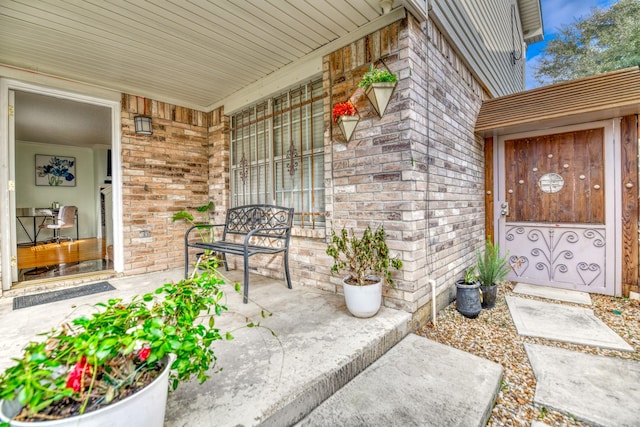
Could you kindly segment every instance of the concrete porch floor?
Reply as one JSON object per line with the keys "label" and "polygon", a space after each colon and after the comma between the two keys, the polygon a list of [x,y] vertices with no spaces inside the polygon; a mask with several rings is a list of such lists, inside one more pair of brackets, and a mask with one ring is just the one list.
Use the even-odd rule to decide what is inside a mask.
{"label": "concrete porch floor", "polygon": [[[228,311],[216,322],[222,331],[231,331],[236,339],[215,344],[219,368],[223,368],[201,386],[195,381],[184,383],[168,397],[165,426],[251,426],[258,425],[289,426],[301,420],[361,372],[371,365],[409,334],[410,313],[384,308],[371,319],[358,319],[348,313],[342,296],[294,285],[294,289],[287,289],[284,281],[252,275],[249,296],[255,303],[242,304],[242,297],[234,291],[231,285],[227,285]],[[10,366],[12,356],[19,355],[22,347],[37,334],[90,310],[90,304],[117,296],[125,299],[154,289],[163,283],[181,279],[182,269],[129,277],[108,279],[117,290],[12,311],[12,298],[0,298],[0,371]],[[410,343],[405,341],[384,358],[407,359],[404,370],[417,369],[410,376],[423,392],[425,380],[439,376],[445,377],[441,367],[449,365],[476,367],[485,362],[465,353],[456,357],[454,362],[448,359],[449,350],[430,347],[434,343],[421,337],[413,336],[424,342],[419,345],[421,357],[417,359],[403,349]],[[463,425],[439,418],[432,412],[415,414],[413,425]],[[501,375],[501,368],[493,369],[491,380],[479,377],[478,382],[487,383],[489,398],[496,393]],[[470,425],[483,425],[491,408],[491,401],[477,402],[480,410]],[[436,404],[435,396],[416,396],[409,390],[413,387],[404,380],[402,388],[408,391],[407,401],[418,399]],[[428,367],[434,351],[439,351],[444,358],[433,369]],[[440,402],[443,414],[448,414],[455,401],[448,400]],[[260,323],[267,328],[243,328],[248,319]],[[231,281],[241,280],[241,271],[232,271],[225,274]],[[258,304],[272,312],[273,316],[263,319]],[[472,402],[478,400],[462,393],[456,397]],[[448,386],[455,384],[457,379],[446,377]],[[316,425],[312,418],[307,418],[304,425]],[[321,415],[325,426],[332,421]],[[371,391],[380,398],[379,391]],[[369,370],[374,376],[377,369]],[[460,382],[469,383],[467,377]]]}

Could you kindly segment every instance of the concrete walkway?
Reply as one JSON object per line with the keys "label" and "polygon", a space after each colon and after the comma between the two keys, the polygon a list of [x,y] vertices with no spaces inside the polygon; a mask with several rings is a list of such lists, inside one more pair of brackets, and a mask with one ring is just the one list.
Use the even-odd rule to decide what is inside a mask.
{"label": "concrete walkway", "polygon": [[[303,425],[353,425],[480,426],[486,422],[499,387],[502,369],[499,365],[433,342],[409,333],[410,315],[405,312],[384,308],[372,319],[358,319],[348,313],[342,296],[294,285],[292,290],[287,289],[284,281],[251,275],[250,298],[254,301],[243,305],[240,296],[227,286],[227,305],[230,310],[215,323],[224,331],[232,331],[236,339],[215,344],[218,367],[224,369],[200,386],[196,381],[183,384],[168,396],[165,427],[252,426],[292,426],[312,412]],[[19,354],[22,347],[39,333],[92,310],[90,304],[116,297],[129,298],[152,290],[164,283],[180,279],[182,270],[175,270],[109,280],[116,290],[12,311],[12,298],[0,298],[0,370],[12,365],[10,357]],[[327,418],[325,410],[338,400],[344,417]],[[348,393],[364,391],[372,405],[364,407],[356,405],[356,395]],[[347,387],[314,414],[312,410],[346,385]],[[242,328],[248,319],[258,321],[267,328]],[[364,418],[367,413],[385,415],[378,423]],[[272,312],[272,316],[263,320],[260,315],[261,309],[255,302]],[[228,275],[230,281],[241,280],[241,271],[232,271]]]}
{"label": "concrete walkway", "polygon": [[635,350],[597,317],[591,309],[580,307],[567,306],[560,304],[507,296],[506,301],[519,334],[525,336],[538,337],[546,339],[632,352]]}
{"label": "concrete walkway", "polygon": [[323,403],[300,422],[297,426],[365,426],[369,427],[404,426],[418,426],[425,427],[458,426],[463,427],[482,426],[486,424],[498,394],[502,375],[502,367],[498,364],[415,335],[411,334],[359,375]]}
{"label": "concrete walkway", "polygon": [[[564,413],[591,424],[603,426],[638,426],[640,418],[640,362],[611,357],[598,356],[549,346],[526,343],[525,348],[537,381],[534,403]],[[616,349],[622,351],[635,351],[632,347],[601,321],[589,309],[565,306],[558,302],[542,302],[507,296],[508,306],[519,334],[592,346]],[[559,296],[562,301],[584,301],[584,295],[571,295],[572,291],[565,291],[539,286],[532,294],[527,286],[519,288],[527,294],[547,298],[551,301]]]}

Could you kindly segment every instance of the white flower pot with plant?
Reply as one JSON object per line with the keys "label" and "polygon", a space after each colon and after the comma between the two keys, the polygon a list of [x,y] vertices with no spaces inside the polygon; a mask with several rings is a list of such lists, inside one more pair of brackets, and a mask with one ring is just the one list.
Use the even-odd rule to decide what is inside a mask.
{"label": "white flower pot with plant", "polygon": [[382,285],[384,280],[393,287],[392,268],[398,270],[402,268],[402,262],[399,258],[390,256],[390,251],[386,241],[386,236],[383,226],[379,227],[374,233],[368,225],[361,238],[357,237],[352,229],[350,234],[344,227],[339,234],[332,230],[331,235],[331,242],[327,248],[326,253],[334,259],[333,272],[347,271],[349,275],[343,281],[345,300],[349,310],[355,317],[371,317],[379,311],[382,299]]}
{"label": "white flower pot with plant", "polygon": [[[177,388],[179,383],[194,377],[201,383],[208,379],[216,364],[216,358],[212,347],[215,342],[232,338],[230,334],[223,334],[214,325],[214,316],[218,316],[228,309],[219,301],[224,301],[222,287],[225,282],[213,268],[201,274],[175,283],[168,283],[148,294],[133,297],[128,303],[118,298],[110,298],[107,302],[95,304],[95,313],[77,318],[45,334],[43,340],[33,341],[26,345],[21,356],[14,359],[16,363],[0,375],[0,420],[14,426],[122,426],[143,425],[149,427],[162,426],[164,421],[164,404],[168,390]],[[147,396],[147,403],[140,403],[137,399]],[[150,401],[158,406],[149,408]]]}

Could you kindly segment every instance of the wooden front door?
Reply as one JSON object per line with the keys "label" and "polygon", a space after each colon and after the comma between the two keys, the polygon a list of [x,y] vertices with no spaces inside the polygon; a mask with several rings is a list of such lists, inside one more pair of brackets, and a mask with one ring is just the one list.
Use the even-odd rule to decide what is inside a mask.
{"label": "wooden front door", "polygon": [[608,175],[607,159],[612,157],[607,147],[604,126],[552,134],[501,139],[499,158],[501,162],[500,201],[499,240],[502,248],[509,251],[509,257],[513,270],[508,279],[523,282],[614,295],[614,264],[615,230],[612,212],[606,206],[615,204],[613,181]]}

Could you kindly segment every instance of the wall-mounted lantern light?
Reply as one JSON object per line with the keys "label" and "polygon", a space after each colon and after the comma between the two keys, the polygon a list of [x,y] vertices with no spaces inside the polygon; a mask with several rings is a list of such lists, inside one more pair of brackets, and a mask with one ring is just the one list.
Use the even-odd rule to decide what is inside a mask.
{"label": "wall-mounted lantern light", "polygon": [[136,134],[151,135],[153,134],[152,127],[152,117],[142,115],[134,117],[135,130]]}
{"label": "wall-mounted lantern light", "polygon": [[146,103],[146,98],[143,98],[143,115],[134,116],[135,133],[145,135],[153,135],[152,124],[152,118],[149,116],[147,116]]}

